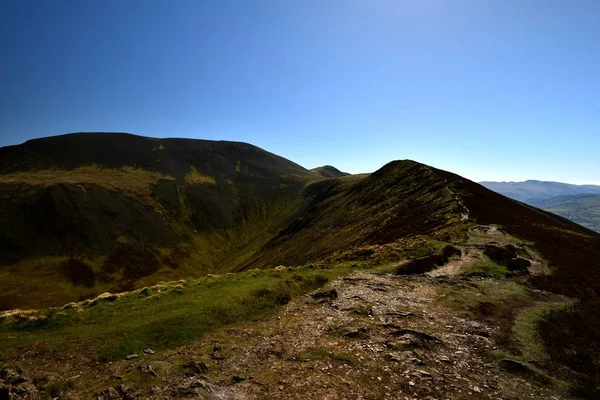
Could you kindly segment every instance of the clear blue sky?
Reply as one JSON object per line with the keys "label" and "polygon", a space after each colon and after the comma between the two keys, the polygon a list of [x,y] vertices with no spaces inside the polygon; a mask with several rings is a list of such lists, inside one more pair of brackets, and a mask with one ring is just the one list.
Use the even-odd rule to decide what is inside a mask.
{"label": "clear blue sky", "polygon": [[522,180],[526,178],[600,184],[600,0],[317,0],[1,0],[0,5],[0,146],[19,143],[31,138],[80,131],[122,131],[151,136],[238,140],[252,143],[311,168],[328,163],[351,173],[376,170],[390,160],[409,158],[458,173],[475,180]]}

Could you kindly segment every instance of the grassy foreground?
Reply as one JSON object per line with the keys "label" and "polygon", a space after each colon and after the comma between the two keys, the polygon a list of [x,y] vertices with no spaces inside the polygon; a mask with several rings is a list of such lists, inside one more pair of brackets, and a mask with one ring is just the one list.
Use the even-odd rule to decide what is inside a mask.
{"label": "grassy foreground", "polygon": [[279,267],[274,270],[254,270],[238,273],[158,285],[119,295],[78,303],[71,303],[63,307],[5,317],[0,326],[0,362],[12,359],[17,355],[27,351],[33,351],[40,356],[64,352],[81,354],[100,361],[116,360],[148,348],[157,350],[175,347],[199,338],[204,334],[224,325],[258,318],[289,302],[294,295],[313,290],[350,270],[345,263],[330,267],[305,266],[294,268]]}

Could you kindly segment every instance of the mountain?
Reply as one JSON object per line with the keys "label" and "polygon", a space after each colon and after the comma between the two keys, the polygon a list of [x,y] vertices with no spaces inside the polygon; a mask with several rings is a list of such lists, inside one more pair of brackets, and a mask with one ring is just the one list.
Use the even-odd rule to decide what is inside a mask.
{"label": "mountain", "polygon": [[309,170],[312,172],[323,178],[337,178],[345,176],[350,175],[350,174],[340,171],[334,167],[329,165],[319,167]]}
{"label": "mountain", "polygon": [[[17,266],[0,282],[0,309],[28,306],[35,307],[63,303],[109,290],[113,291],[185,276],[235,269],[253,249],[258,248],[280,228],[290,209],[296,206],[301,190],[316,176],[297,164],[248,144],[231,142],[181,139],[154,139],[125,134],[82,133],[33,140],[20,145],[0,149],[0,264]],[[33,288],[40,293],[32,298],[26,293]],[[65,280],[75,285],[58,285]],[[69,260],[78,260],[72,266]]]}
{"label": "mountain", "polygon": [[[535,398],[580,396],[598,399],[600,376],[600,235],[567,219],[504,196],[457,175],[410,160],[391,161],[372,174],[326,177],[246,143],[182,139],[155,139],[126,134],[80,133],[42,139],[0,149],[0,310],[10,310],[0,314],[0,393],[31,399],[39,391],[51,398],[174,398],[192,396],[231,398],[297,398],[312,389],[320,397],[351,390],[366,398],[391,398],[387,391],[412,393],[413,398],[472,398],[482,391],[499,398],[517,398],[524,389]],[[438,378],[452,384],[427,385]],[[475,365],[467,375],[462,365]],[[284,378],[273,375],[274,365]],[[464,383],[465,393],[454,391]]]}
{"label": "mountain", "polygon": [[480,184],[492,190],[514,199],[530,204],[534,204],[553,197],[567,195],[590,194],[600,194],[600,186],[592,185],[576,185],[557,182],[553,182],[532,180],[528,180],[523,182],[494,182],[488,181],[480,182]]}
{"label": "mountain", "polygon": [[268,242],[251,260],[249,267],[263,267],[270,264],[301,264],[321,259],[338,252],[348,251],[356,247],[389,243],[416,235],[450,236],[448,232],[459,229],[462,206],[447,188],[447,182],[429,167],[409,160],[391,162],[369,176],[350,176],[310,183],[302,193],[303,201],[294,212],[292,221]]}

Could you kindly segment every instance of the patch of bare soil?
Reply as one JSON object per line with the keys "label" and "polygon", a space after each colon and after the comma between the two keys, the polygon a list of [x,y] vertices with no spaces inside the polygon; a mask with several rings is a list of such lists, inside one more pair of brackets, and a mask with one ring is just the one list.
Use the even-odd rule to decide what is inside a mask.
{"label": "patch of bare soil", "polygon": [[434,277],[455,276],[468,270],[472,264],[472,263],[481,259],[483,252],[481,248],[462,246],[461,248],[462,256],[458,258],[453,258],[445,265],[426,273],[427,276]]}

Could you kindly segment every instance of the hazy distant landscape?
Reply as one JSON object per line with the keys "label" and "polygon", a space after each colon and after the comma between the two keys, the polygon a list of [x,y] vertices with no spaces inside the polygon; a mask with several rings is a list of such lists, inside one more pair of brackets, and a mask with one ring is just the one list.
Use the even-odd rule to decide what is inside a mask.
{"label": "hazy distant landscape", "polygon": [[480,182],[486,187],[499,193],[564,217],[590,229],[600,232],[600,186],[592,185],[575,185],[556,182],[526,181],[524,182]]}

